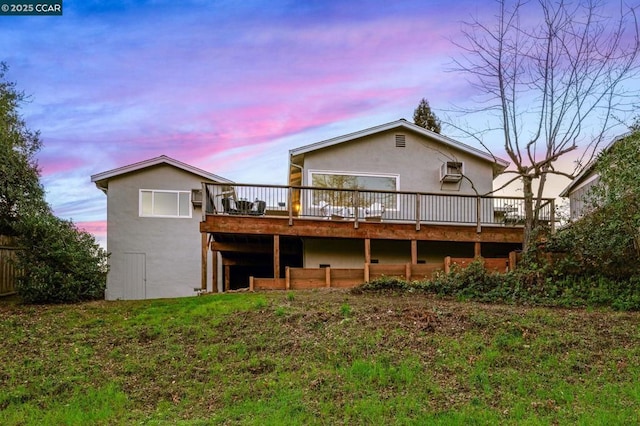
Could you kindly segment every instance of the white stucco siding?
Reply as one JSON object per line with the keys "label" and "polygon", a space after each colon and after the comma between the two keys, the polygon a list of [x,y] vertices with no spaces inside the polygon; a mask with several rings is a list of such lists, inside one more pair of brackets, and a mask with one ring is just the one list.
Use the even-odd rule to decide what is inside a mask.
{"label": "white stucco siding", "polygon": [[[493,177],[491,163],[464,152],[451,149],[426,137],[403,129],[388,131],[306,153],[304,161],[303,185],[311,185],[310,171],[319,170],[325,171],[394,174],[399,176],[399,190],[404,191],[429,192],[452,192],[462,194],[474,194],[470,183],[463,179],[460,184],[441,184],[440,179],[440,166],[447,161],[463,161],[465,175],[472,180],[480,193],[491,192]],[[396,147],[395,134],[405,134],[406,147]]]}
{"label": "white stucco siding", "polygon": [[201,187],[202,178],[192,174],[167,165],[160,165],[112,178],[109,182],[107,216],[108,227],[107,250],[111,253],[106,298],[111,299],[125,298],[127,293],[124,288],[127,277],[125,259],[133,253],[144,254],[146,278],[144,298],[164,298],[196,295],[194,288],[200,288],[201,273],[200,256],[201,251],[199,225],[201,218],[201,210],[190,205],[192,209],[191,218],[175,218],[139,217],[139,189],[182,191],[190,191]]}

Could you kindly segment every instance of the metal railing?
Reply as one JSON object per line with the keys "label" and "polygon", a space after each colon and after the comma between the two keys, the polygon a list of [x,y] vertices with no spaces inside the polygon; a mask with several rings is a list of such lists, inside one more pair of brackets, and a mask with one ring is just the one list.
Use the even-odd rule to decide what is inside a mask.
{"label": "metal railing", "polygon": [[[444,194],[432,193],[325,188],[294,186],[203,183],[204,215],[228,214],[235,215],[270,216],[289,216],[291,223],[291,218],[317,218],[339,220],[401,222],[414,222],[419,230],[420,224],[430,224],[485,225],[520,226],[524,225],[525,215],[524,198]],[[553,199],[544,199],[538,213],[539,221],[553,227],[555,206]]]}

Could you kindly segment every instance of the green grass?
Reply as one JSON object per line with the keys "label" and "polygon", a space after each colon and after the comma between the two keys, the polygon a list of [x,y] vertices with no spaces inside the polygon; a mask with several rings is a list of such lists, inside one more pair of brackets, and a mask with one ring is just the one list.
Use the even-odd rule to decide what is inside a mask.
{"label": "green grass", "polygon": [[26,306],[0,301],[0,425],[171,424],[273,424],[423,424],[446,425],[471,424],[637,424],[640,420],[640,314],[593,310],[532,308],[447,301],[421,295],[402,296],[355,294],[344,291],[298,291],[212,295],[173,300],[86,303],[74,305]]}

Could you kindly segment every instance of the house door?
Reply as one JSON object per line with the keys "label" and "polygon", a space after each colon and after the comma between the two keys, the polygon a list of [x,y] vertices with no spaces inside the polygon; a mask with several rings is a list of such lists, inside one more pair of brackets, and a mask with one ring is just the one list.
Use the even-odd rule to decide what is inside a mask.
{"label": "house door", "polygon": [[124,300],[141,299],[146,299],[146,253],[125,253],[124,296]]}

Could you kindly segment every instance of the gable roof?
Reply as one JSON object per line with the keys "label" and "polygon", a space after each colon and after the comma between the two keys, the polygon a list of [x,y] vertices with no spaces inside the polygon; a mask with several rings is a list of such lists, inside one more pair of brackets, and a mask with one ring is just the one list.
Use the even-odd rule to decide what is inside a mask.
{"label": "gable roof", "polygon": [[91,176],[91,181],[95,183],[97,188],[106,193],[109,179],[157,165],[166,164],[177,168],[201,177],[204,179],[219,182],[231,183],[232,181],[179,161],[164,155],[135,163],[100,173]]}
{"label": "gable roof", "polygon": [[400,119],[395,121],[365,129],[363,130],[296,148],[289,150],[290,158],[310,152],[336,145],[374,134],[390,130],[401,128],[423,135],[443,144],[448,147],[456,149],[490,162],[495,163],[494,172],[501,172],[509,166],[509,162],[494,156],[487,152],[465,144],[448,137],[429,130],[415,124],[411,123],[404,119]]}
{"label": "gable roof", "polygon": [[[561,197],[568,197],[573,190],[589,178],[594,170],[599,156],[597,156],[589,162],[576,176],[562,191],[559,195]],[[606,152],[612,148],[616,143],[630,136],[634,132],[626,132],[626,133],[616,136],[607,146],[602,149],[602,153]]]}

